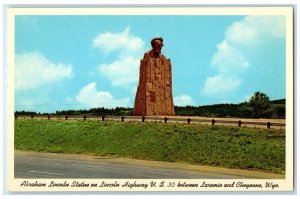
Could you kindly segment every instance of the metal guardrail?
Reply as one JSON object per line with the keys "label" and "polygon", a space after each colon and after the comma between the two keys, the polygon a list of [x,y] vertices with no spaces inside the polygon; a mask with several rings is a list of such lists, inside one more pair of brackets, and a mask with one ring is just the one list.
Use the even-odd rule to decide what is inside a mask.
{"label": "metal guardrail", "polygon": [[234,120],[224,120],[224,118],[217,119],[207,118],[202,118],[180,117],[172,116],[168,117],[158,116],[112,116],[104,115],[100,116],[88,115],[75,115],[77,116],[71,115],[72,116],[66,115],[59,116],[51,115],[38,115],[40,116],[32,115],[15,115],[15,119],[18,119],[18,117],[28,118],[35,119],[33,118],[44,119],[62,119],[66,120],[71,119],[81,119],[85,120],[90,119],[105,121],[111,120],[125,122],[126,120],[129,121],[134,121],[147,122],[145,121],[154,122],[162,122],[166,123],[171,122],[181,122],[189,124],[194,123],[208,123],[212,125],[219,124],[227,124],[236,125],[240,127],[243,125],[266,126],[267,128],[276,127],[285,127],[285,122],[274,122],[256,121]]}

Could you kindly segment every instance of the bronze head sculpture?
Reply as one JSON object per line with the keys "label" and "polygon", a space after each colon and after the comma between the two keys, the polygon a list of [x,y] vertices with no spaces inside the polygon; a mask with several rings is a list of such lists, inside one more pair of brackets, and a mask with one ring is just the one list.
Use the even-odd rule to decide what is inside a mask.
{"label": "bronze head sculpture", "polygon": [[158,37],[151,40],[151,42],[152,50],[149,51],[144,54],[144,59],[149,57],[154,58],[165,58],[163,54],[161,52],[162,47],[164,46],[163,43],[163,39],[162,37]]}

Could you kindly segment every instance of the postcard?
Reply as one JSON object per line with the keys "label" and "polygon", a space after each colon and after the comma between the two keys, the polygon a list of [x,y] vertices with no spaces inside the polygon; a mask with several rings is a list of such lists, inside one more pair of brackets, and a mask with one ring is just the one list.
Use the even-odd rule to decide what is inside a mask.
{"label": "postcard", "polygon": [[106,6],[77,8],[71,7],[6,7],[6,31],[7,109],[7,131],[8,188],[10,192],[166,192],[275,192],[294,190],[294,105],[294,46],[293,6],[270,6],[234,7],[216,6],[212,7],[190,6],[142,6]]}

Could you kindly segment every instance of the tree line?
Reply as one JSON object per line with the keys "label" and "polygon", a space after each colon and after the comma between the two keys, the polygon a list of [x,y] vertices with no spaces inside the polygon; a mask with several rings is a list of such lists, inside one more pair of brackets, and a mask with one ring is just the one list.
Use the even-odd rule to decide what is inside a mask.
{"label": "tree line", "polygon": [[274,118],[272,119],[282,118],[282,119],[286,117],[286,111],[285,107],[286,102],[285,99],[276,100],[270,101],[269,97],[265,93],[259,92],[255,92],[251,97],[249,101],[237,104],[221,104],[201,106],[196,107],[192,106],[180,107],[175,107],[175,111],[177,115],[188,116],[216,117],[228,117],[249,118]]}
{"label": "tree line", "polygon": [[[268,96],[266,94],[259,92],[255,92],[249,101],[237,104],[220,104],[200,106],[175,106],[176,115],[181,116],[189,116],[212,117],[227,117],[250,118],[286,118],[285,103],[285,99],[276,100],[270,101]],[[87,110],[65,110],[57,111],[51,115],[88,115],[99,116],[103,115],[124,116],[129,116],[133,115],[133,108],[115,107],[117,108],[106,108],[103,107],[99,108],[94,108]],[[23,111],[16,111],[15,114],[18,115],[50,115],[49,113],[42,113]]]}

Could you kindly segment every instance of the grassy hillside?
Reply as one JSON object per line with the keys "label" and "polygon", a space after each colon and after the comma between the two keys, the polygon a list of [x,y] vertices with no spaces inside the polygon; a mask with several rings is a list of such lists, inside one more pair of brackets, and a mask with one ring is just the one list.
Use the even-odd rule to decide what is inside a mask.
{"label": "grassy hillside", "polygon": [[233,168],[256,169],[279,173],[284,173],[285,169],[285,134],[284,130],[269,129],[253,129],[233,127],[200,125],[193,125],[154,123],[105,122],[84,120],[15,120],[15,149],[22,150],[29,150],[62,153],[80,153],[107,156],[127,157],[132,158],[164,161],[185,162],[195,164],[219,166]]}

